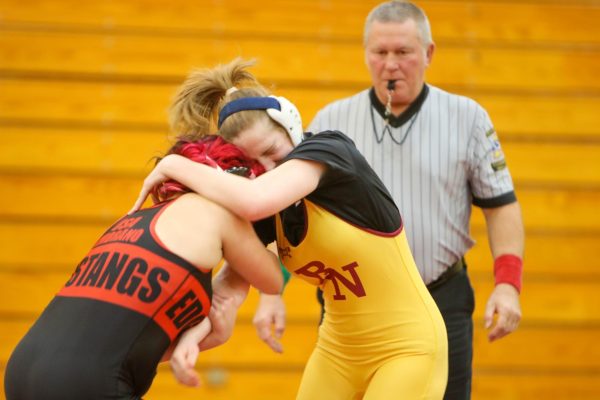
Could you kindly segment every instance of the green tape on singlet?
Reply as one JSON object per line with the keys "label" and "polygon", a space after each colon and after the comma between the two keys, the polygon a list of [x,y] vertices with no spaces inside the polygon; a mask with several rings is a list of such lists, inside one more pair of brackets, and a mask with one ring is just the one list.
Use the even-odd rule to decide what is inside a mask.
{"label": "green tape on singlet", "polygon": [[291,277],[291,275],[290,273],[285,267],[281,261],[281,259],[279,259],[280,268],[283,275],[284,284],[283,285],[285,289],[285,287]]}

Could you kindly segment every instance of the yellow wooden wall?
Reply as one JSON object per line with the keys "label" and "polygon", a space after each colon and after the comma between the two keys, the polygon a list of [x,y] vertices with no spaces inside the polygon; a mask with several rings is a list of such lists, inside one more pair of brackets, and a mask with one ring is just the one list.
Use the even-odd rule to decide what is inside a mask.
{"label": "yellow wooden wall", "polygon": [[[306,125],[322,105],[370,86],[360,44],[364,17],[376,2],[357,0],[264,0],[260,2],[163,0],[0,0],[0,368],[2,372],[12,348],[67,277],[74,266],[104,227],[130,207],[153,157],[167,148],[166,108],[174,90],[191,68],[225,62],[236,56],[257,58],[256,75],[279,94],[290,97],[300,108]],[[527,238],[521,327],[517,333],[495,344],[487,343],[481,315],[491,288],[491,264],[481,212],[474,211],[473,234],[478,243],[467,258],[477,295],[473,399],[600,399],[600,105],[600,3],[593,0],[442,0],[417,1],[429,14],[438,47],[427,80],[445,89],[473,97],[488,110],[499,132],[523,209]],[[283,355],[273,354],[256,339],[251,323],[256,297],[253,293],[242,311],[233,339],[223,347],[202,354],[198,365],[206,385],[194,391],[177,385],[166,366],[162,366],[148,399],[293,399],[301,372],[315,339],[318,309],[312,288],[293,280],[287,291],[288,322]]]}

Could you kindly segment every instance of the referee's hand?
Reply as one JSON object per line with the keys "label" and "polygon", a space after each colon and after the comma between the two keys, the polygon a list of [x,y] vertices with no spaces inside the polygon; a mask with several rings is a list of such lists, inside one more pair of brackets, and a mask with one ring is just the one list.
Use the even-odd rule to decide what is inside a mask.
{"label": "referee's hand", "polygon": [[484,316],[485,328],[489,330],[488,335],[488,340],[492,342],[505,336],[517,329],[521,318],[521,312],[519,294],[516,288],[509,284],[503,283],[499,283],[495,288],[488,300]]}

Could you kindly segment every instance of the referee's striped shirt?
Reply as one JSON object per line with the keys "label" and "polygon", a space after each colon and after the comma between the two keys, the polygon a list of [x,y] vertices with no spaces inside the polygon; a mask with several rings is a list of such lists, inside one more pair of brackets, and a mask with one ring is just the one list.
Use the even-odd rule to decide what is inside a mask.
{"label": "referee's striped shirt", "polygon": [[390,191],[402,214],[412,252],[425,283],[430,283],[464,255],[474,243],[468,230],[472,204],[482,207],[496,207],[516,201],[512,180],[504,159],[497,136],[487,112],[477,103],[469,98],[449,93],[431,85],[424,85],[422,92],[412,105],[399,117],[392,116],[387,125],[384,118],[384,107],[377,99],[372,89],[365,90],[353,96],[333,102],[320,110],[307,130],[314,133],[330,129],[339,130],[350,137]]}

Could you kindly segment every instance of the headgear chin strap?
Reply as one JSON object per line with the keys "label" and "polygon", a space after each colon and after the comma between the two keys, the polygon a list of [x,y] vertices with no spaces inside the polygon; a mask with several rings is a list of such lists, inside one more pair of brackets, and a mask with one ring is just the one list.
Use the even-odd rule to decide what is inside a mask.
{"label": "headgear chin strap", "polygon": [[219,129],[227,117],[235,113],[247,110],[265,110],[270,118],[282,126],[287,132],[295,147],[303,140],[303,128],[300,113],[293,103],[283,97],[270,96],[268,97],[247,97],[234,100],[226,104],[219,113],[218,127]]}

